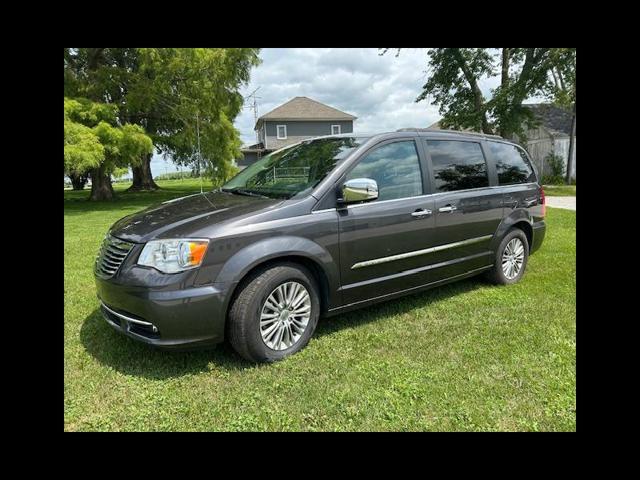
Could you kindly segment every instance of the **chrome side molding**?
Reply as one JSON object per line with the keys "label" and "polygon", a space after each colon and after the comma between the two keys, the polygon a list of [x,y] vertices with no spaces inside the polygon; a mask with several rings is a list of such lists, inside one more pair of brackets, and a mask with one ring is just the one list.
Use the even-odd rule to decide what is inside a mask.
{"label": "chrome side molding", "polygon": [[493,235],[486,235],[483,236],[456,242],[437,246],[428,248],[380,258],[370,260],[356,263],[350,268],[353,270],[366,267],[380,264],[404,259],[427,254],[480,242],[493,238]]}

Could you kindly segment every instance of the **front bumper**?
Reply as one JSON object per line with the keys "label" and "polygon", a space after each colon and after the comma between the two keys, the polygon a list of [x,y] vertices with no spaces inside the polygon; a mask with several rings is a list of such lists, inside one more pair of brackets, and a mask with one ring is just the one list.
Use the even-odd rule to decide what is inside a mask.
{"label": "front bumper", "polygon": [[107,279],[95,277],[98,298],[101,302],[101,311],[108,324],[120,332],[132,338],[154,346],[166,348],[186,348],[212,345],[223,341],[226,311],[225,301],[228,290],[224,284],[214,284],[189,288],[180,288],[179,284],[173,289],[156,289],[148,287],[130,286]]}

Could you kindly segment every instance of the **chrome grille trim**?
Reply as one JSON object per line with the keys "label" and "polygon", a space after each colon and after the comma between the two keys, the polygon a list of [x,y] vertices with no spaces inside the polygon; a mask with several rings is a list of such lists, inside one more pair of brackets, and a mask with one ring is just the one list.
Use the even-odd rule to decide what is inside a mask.
{"label": "chrome grille trim", "polygon": [[154,327],[154,325],[150,322],[144,321],[127,316],[117,312],[108,307],[105,303],[101,301],[101,306],[109,312],[117,317],[126,321],[150,327]]}
{"label": "chrome grille trim", "polygon": [[124,260],[135,245],[129,242],[124,241],[107,234],[102,244],[95,263],[95,273],[104,278],[110,278],[117,272]]}

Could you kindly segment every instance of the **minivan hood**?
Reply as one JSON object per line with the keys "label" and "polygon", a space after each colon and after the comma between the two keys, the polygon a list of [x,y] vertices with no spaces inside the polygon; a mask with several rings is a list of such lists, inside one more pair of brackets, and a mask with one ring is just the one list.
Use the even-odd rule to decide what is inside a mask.
{"label": "minivan hood", "polygon": [[173,236],[180,238],[189,235],[190,230],[194,231],[206,224],[218,223],[227,220],[260,211],[281,203],[283,199],[273,199],[264,197],[239,195],[220,191],[212,191],[183,197],[154,205],[132,215],[126,216],[115,223],[110,230],[110,234],[120,239],[138,243],[146,242],[154,238],[169,238]]}

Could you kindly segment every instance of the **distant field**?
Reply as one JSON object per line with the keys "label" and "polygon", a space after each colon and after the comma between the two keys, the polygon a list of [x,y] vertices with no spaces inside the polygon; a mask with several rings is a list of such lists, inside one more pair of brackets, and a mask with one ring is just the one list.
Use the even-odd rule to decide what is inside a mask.
{"label": "distant field", "polygon": [[65,431],[164,430],[195,431],[299,430],[361,431],[365,430],[454,431],[498,430],[517,431],[572,431],[576,429],[576,212],[547,208],[548,232],[541,250],[532,256],[522,283],[507,287],[495,287],[475,278],[322,321],[307,348],[287,360],[271,365],[253,365],[243,360],[226,344],[207,351],[184,353],[153,350],[113,331],[100,316],[92,274],[93,262],[103,236],[113,222],[152,203],[198,192],[199,180],[161,181],[162,190],[151,193],[123,193],[129,184],[117,184],[118,198],[112,202],[89,203],[84,200],[90,192],[64,191],[64,371],[64,427]]}

